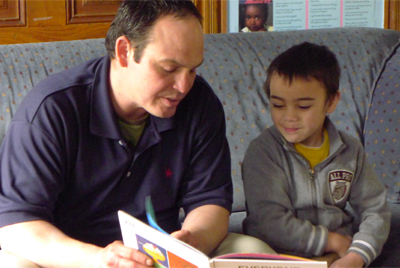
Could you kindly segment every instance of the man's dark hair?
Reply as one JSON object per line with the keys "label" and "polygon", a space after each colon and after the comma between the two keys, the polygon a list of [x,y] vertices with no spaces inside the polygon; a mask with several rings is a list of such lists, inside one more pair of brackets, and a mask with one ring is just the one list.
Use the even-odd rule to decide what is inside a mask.
{"label": "man's dark hair", "polygon": [[135,49],[134,58],[135,62],[140,62],[143,53],[149,41],[149,36],[153,27],[158,20],[163,17],[169,15],[173,15],[175,18],[180,19],[193,14],[202,24],[202,17],[201,15],[193,3],[189,0],[125,0],[118,9],[116,16],[111,24],[106,36],[105,45],[110,58],[115,59],[115,44],[117,39],[121,36],[126,36]]}
{"label": "man's dark hair", "polygon": [[270,98],[270,87],[271,77],[275,74],[282,76],[292,83],[294,78],[299,78],[307,80],[313,78],[323,84],[326,89],[327,95],[327,100],[332,99],[337,93],[339,89],[340,71],[340,67],[335,54],[328,49],[328,47],[305,42],[298,45],[294,46],[277,56],[271,63],[267,71],[267,79],[265,83],[265,88],[268,98]]}

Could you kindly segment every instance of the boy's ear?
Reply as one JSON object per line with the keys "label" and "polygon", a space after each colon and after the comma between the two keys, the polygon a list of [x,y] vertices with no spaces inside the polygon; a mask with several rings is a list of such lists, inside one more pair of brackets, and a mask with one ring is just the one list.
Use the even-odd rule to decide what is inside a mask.
{"label": "boy's ear", "polygon": [[339,101],[340,101],[341,95],[340,91],[338,91],[336,95],[330,100],[328,101],[328,105],[326,113],[328,113],[329,114],[334,112]]}
{"label": "boy's ear", "polygon": [[123,68],[128,66],[128,63],[129,57],[133,57],[133,53],[134,53],[129,40],[126,36],[121,36],[116,40],[115,47],[115,59],[119,64]]}

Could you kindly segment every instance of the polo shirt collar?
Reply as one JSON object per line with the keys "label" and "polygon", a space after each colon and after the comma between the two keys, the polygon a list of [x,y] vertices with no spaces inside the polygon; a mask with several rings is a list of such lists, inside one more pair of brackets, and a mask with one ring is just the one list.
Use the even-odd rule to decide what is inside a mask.
{"label": "polo shirt collar", "polygon": [[119,139],[122,137],[120,132],[116,115],[113,108],[110,96],[110,60],[108,56],[104,56],[99,62],[94,75],[91,92],[90,113],[90,129],[93,134],[113,139]]}

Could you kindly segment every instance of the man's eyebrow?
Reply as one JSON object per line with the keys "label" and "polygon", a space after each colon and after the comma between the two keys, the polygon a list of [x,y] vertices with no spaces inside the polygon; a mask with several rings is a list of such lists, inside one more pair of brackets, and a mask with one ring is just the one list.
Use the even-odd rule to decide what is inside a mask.
{"label": "man's eyebrow", "polygon": [[[164,59],[159,61],[163,63],[167,62],[175,64],[180,66],[184,66],[184,65],[172,59]],[[192,68],[196,68],[202,65],[204,61],[204,59],[203,59],[200,64],[197,65]]]}

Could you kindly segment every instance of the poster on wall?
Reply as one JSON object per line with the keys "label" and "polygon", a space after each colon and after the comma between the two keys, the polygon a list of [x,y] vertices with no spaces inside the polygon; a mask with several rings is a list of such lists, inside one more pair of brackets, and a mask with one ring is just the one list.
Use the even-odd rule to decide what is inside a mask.
{"label": "poster on wall", "polygon": [[246,32],[269,31],[273,30],[272,24],[273,26],[273,7],[272,0],[239,0],[239,26],[240,32]]}
{"label": "poster on wall", "polygon": [[294,30],[303,29],[329,28],[338,27],[375,27],[376,23],[375,16],[377,15],[375,11],[376,7],[376,0],[275,0],[273,8],[274,12],[273,16],[274,18],[273,24],[276,31]]}
{"label": "poster on wall", "polygon": [[383,28],[384,12],[384,0],[236,0],[231,0],[229,4],[229,32],[278,31],[299,30],[310,29],[344,27],[368,27]]}

